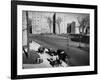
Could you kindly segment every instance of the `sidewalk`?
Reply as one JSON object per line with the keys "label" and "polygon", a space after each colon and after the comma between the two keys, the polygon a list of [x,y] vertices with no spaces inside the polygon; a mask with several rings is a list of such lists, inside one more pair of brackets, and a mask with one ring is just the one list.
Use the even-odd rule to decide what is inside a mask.
{"label": "sidewalk", "polygon": [[[49,64],[49,60],[48,62],[47,58],[51,58],[53,57],[46,53],[42,54],[37,54],[39,55],[42,60],[43,58],[43,62],[39,64],[23,64],[23,68],[25,69],[34,68],[48,68],[53,67]],[[68,67],[68,65],[64,62],[62,60],[62,66],[59,67]]]}
{"label": "sidewalk", "polygon": [[[42,58],[43,62],[39,64],[23,64],[23,68],[25,69],[32,68],[47,68],[50,67],[48,68],[52,67],[47,59],[48,58],[49,59],[53,57],[49,55],[50,54],[44,53],[43,54],[37,53],[40,57],[41,60]],[[40,45],[37,43],[33,41],[31,45],[30,43],[30,50],[37,50]],[[64,62],[62,60],[62,65],[63,67],[67,67],[68,65]],[[34,54],[34,53],[33,52],[33,54]]]}

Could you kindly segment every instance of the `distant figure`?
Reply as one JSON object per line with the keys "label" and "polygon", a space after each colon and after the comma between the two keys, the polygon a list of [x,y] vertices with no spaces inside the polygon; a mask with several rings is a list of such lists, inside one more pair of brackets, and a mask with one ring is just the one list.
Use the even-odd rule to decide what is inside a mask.
{"label": "distant figure", "polygon": [[57,52],[58,55],[61,60],[67,63],[68,63],[69,56],[66,54],[64,50],[60,49],[58,49]]}
{"label": "distant figure", "polygon": [[44,53],[48,53],[49,51],[49,49],[45,48],[44,51]]}
{"label": "distant figure", "polygon": [[52,56],[56,53],[55,52],[51,47],[50,50],[49,48],[47,53]]}
{"label": "distant figure", "polygon": [[51,49],[49,49],[49,54],[53,57],[49,59],[47,59],[53,67],[56,67],[61,66],[62,62],[59,58],[59,57],[56,51],[55,51]]}
{"label": "distant figure", "polygon": [[52,58],[48,59],[47,57],[47,59],[52,67],[54,67],[55,63]]}
{"label": "distant figure", "polygon": [[38,53],[39,53],[43,54],[45,49],[43,46],[40,46],[38,49]]}
{"label": "distant figure", "polygon": [[46,59],[50,62],[50,66],[51,65],[54,67],[62,66],[61,63],[62,65],[62,61],[57,57],[59,56],[54,56],[53,54],[52,58],[48,59],[48,58]]}
{"label": "distant figure", "polygon": [[57,59],[56,61],[57,61],[58,66],[62,66],[62,63],[61,59]]}

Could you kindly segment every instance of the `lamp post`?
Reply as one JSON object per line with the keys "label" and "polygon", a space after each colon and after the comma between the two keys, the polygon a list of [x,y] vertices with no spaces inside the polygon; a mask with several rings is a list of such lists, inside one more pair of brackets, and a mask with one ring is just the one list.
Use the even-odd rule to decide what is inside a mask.
{"label": "lamp post", "polygon": [[56,33],[55,29],[56,31],[56,13],[54,13],[53,18],[53,31],[54,35]]}
{"label": "lamp post", "polygon": [[69,34],[67,32],[67,50],[69,53]]}

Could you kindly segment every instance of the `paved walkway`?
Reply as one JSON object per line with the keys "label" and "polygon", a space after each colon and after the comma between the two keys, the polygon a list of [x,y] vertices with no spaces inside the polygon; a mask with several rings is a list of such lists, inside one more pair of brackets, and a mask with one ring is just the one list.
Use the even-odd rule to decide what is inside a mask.
{"label": "paved walkway", "polygon": [[[48,68],[53,67],[49,64],[49,60],[48,62],[47,58],[51,58],[53,57],[46,53],[43,54],[39,54],[40,58],[43,59],[43,62],[39,64],[23,64],[23,66],[26,70],[27,67],[27,69],[32,68]],[[68,67],[68,65],[64,62],[62,60],[62,66],[58,66],[61,67]]]}
{"label": "paved walkway", "polygon": [[[46,59],[49,58],[49,59],[53,57],[46,53],[42,53],[44,54],[39,54],[41,58],[42,60],[43,58],[43,63],[47,65],[50,65],[48,60]],[[64,62],[62,60],[62,65],[63,67],[67,67],[68,65]],[[61,66],[60,65],[60,67],[61,67]]]}
{"label": "paved walkway", "polygon": [[[38,64],[23,64],[23,68],[46,68],[50,67],[48,68],[52,67],[47,59],[48,57],[49,59],[53,57],[46,53],[40,54],[39,52],[38,54],[43,61],[42,63]],[[31,50],[34,49],[32,50],[37,50],[37,49],[40,45],[38,43],[34,42],[33,41],[31,45],[30,43],[30,48]],[[61,67],[68,67],[68,65],[66,63],[62,61],[62,66],[58,66]]]}

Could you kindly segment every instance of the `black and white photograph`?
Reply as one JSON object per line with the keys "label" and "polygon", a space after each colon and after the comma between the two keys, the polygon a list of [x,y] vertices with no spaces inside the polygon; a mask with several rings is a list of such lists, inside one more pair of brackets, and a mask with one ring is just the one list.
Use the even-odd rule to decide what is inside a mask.
{"label": "black and white photograph", "polygon": [[51,12],[33,11],[22,11],[22,47],[23,51],[22,56],[23,66],[22,64],[23,69],[38,68],[50,68],[61,67],[80,66],[87,66],[91,63],[89,61],[90,47],[89,43],[90,35],[90,16],[89,14],[81,13],[70,13],[64,12],[66,13],[60,12]]}
{"label": "black and white photograph", "polygon": [[97,41],[96,43],[97,35],[97,6],[89,5],[68,4],[54,3],[38,2],[16,1],[12,1],[12,29],[11,27],[12,35],[12,42],[11,65],[11,69],[12,75],[11,73],[12,78],[31,78],[48,77],[67,76],[76,75],[80,75],[97,74]]}

